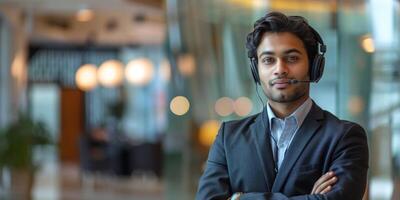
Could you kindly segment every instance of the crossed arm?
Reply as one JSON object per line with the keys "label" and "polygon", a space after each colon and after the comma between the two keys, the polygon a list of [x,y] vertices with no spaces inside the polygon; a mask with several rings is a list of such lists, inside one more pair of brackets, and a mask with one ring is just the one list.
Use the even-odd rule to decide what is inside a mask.
{"label": "crossed arm", "polygon": [[[362,199],[363,194],[365,189],[368,165],[368,147],[365,133],[361,127],[356,125],[350,128],[346,134],[341,138],[335,150],[332,163],[330,167],[330,171],[322,176],[316,181],[310,194],[305,194],[297,196],[287,196],[281,193],[275,193],[267,192],[263,193],[257,192],[245,193],[240,196],[240,200],[244,200],[248,199],[255,200],[315,200],[322,199],[337,200],[348,199],[357,200]],[[226,200],[235,192],[241,191],[231,191],[229,176],[226,168],[225,157],[225,153],[220,134],[218,135],[208,161],[208,166],[200,182],[199,190],[197,196],[198,200],[214,199],[217,200]]]}
{"label": "crossed arm", "polygon": [[[334,172],[330,171],[331,172],[328,172],[319,178],[315,183],[311,192],[312,196],[314,194],[324,194],[330,191],[331,191],[332,187],[336,182],[337,181],[337,177],[335,176]],[[243,193],[239,193],[241,194],[236,193],[227,200],[237,200],[240,196]]]}

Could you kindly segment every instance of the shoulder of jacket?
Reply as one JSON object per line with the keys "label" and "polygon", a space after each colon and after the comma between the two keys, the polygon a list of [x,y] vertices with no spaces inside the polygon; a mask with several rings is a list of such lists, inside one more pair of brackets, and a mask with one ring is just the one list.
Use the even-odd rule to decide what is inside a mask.
{"label": "shoulder of jacket", "polygon": [[249,133],[252,126],[256,121],[259,114],[260,113],[240,119],[236,120],[232,120],[224,122],[221,125],[220,130],[222,134],[221,136],[225,139],[232,139],[240,137],[243,135],[247,135]]}
{"label": "shoulder of jacket", "polygon": [[259,115],[261,113],[258,113],[241,119],[226,121],[222,123],[226,126],[224,127],[233,127],[238,126],[249,125],[255,122],[255,121]]}
{"label": "shoulder of jacket", "polygon": [[338,129],[342,129],[344,134],[345,133],[347,132],[351,129],[354,128],[363,130],[365,132],[364,128],[359,124],[351,121],[341,119],[336,116],[328,111],[324,110],[323,111],[325,116],[325,120],[326,119],[330,126],[336,127]]}

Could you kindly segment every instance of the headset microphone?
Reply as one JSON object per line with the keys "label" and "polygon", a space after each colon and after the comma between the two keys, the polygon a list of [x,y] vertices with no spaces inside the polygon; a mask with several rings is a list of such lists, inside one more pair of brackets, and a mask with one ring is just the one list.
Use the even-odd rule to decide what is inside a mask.
{"label": "headset microphone", "polygon": [[287,82],[290,84],[305,83],[309,83],[314,82],[316,81],[306,80],[301,80],[291,79]]}
{"label": "headset microphone", "polygon": [[[291,84],[306,83],[310,83],[315,82],[317,81],[307,80],[303,80],[291,79],[286,82],[283,83]],[[278,83],[274,83],[272,79],[271,81],[269,81],[270,86],[272,86]]]}

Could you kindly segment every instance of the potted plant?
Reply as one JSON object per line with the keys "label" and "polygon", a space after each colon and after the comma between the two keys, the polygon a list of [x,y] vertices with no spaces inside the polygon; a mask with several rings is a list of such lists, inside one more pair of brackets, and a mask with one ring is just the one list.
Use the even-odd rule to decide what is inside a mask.
{"label": "potted plant", "polygon": [[2,130],[0,132],[0,169],[6,168],[10,171],[11,177],[11,193],[12,199],[30,199],[31,195],[31,192],[34,180],[34,173],[38,167],[38,165],[34,160],[34,148],[43,145],[51,144],[51,137],[48,130],[43,123],[34,121],[32,118],[24,114],[20,114],[17,120]]}

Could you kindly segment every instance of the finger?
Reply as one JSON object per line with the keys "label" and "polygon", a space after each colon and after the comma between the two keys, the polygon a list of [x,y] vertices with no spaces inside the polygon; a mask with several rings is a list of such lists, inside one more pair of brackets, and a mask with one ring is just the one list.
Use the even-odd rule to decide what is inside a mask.
{"label": "finger", "polygon": [[332,171],[330,171],[328,172],[319,178],[314,184],[311,194],[315,194],[316,192],[316,190],[320,185],[328,180],[334,176],[335,176],[334,172]]}
{"label": "finger", "polygon": [[318,186],[325,182],[331,178],[335,176],[335,174],[331,171],[325,174],[321,177],[319,178],[315,184],[317,186]]}
{"label": "finger", "polygon": [[331,176],[333,175],[331,174],[333,173],[329,172],[327,173],[322,176],[314,183],[313,188],[311,194],[315,194],[316,192],[316,191],[323,182]]}
{"label": "finger", "polygon": [[336,183],[337,179],[337,177],[335,176],[319,185],[316,189],[315,192],[316,194],[320,194],[323,190],[330,186],[331,186]]}
{"label": "finger", "polygon": [[326,187],[322,192],[321,190],[320,194],[324,194],[330,191],[331,191],[332,187],[333,186],[330,186]]}
{"label": "finger", "polygon": [[335,176],[334,172],[332,171],[330,171],[328,172],[322,176],[315,182],[313,187],[311,195],[312,194],[314,194],[316,189],[320,186],[318,185],[320,185],[327,180],[328,180],[334,176]]}
{"label": "finger", "polygon": [[337,179],[336,177],[332,177],[332,178],[328,180],[325,182],[324,182],[318,186],[317,187],[314,192],[316,193],[314,194],[319,194],[326,188],[333,185],[336,181]]}

